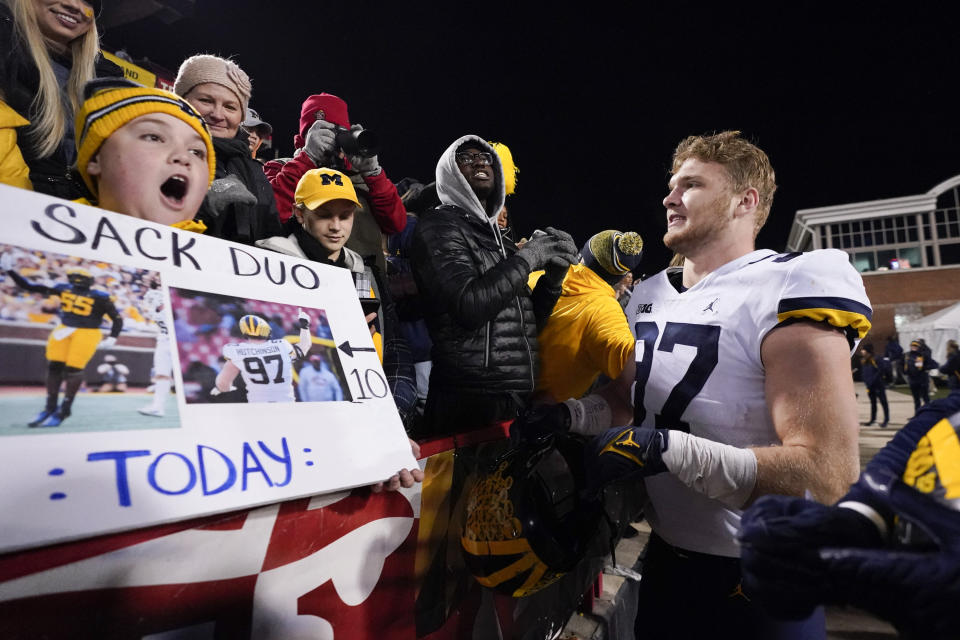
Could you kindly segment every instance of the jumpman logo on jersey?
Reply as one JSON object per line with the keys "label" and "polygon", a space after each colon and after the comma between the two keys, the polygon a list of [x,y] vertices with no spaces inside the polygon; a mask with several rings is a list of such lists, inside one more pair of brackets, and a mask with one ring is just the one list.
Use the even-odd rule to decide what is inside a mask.
{"label": "jumpman logo on jersey", "polygon": [[751,599],[745,594],[742,588],[742,582],[739,582],[736,586],[734,590],[726,597],[730,598],[741,597],[745,599],[748,603]]}
{"label": "jumpman logo on jersey", "polygon": [[632,446],[640,449],[640,445],[633,439],[633,430],[631,429],[626,432],[616,441],[615,445],[626,446]]}
{"label": "jumpman logo on jersey", "polygon": [[717,311],[714,307],[714,306],[719,300],[719,298],[715,298],[713,301],[702,310],[702,313],[706,313],[708,311],[712,311],[716,315]]}

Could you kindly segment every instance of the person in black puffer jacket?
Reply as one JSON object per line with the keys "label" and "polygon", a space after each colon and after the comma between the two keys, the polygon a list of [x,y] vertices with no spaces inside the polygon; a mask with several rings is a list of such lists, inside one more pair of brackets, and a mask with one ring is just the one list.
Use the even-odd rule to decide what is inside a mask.
{"label": "person in black puffer jacket", "polygon": [[[513,419],[526,404],[534,388],[538,366],[537,331],[548,318],[561,291],[560,286],[570,264],[577,262],[577,245],[567,233],[547,228],[518,250],[513,243],[503,241],[496,220],[505,200],[504,176],[500,161],[492,146],[476,135],[463,136],[448,147],[437,164],[436,182],[440,205],[424,214],[415,231],[411,249],[411,262],[433,347],[432,368],[422,430],[414,437],[426,437],[466,431]],[[547,269],[533,293],[527,284],[530,271]]]}

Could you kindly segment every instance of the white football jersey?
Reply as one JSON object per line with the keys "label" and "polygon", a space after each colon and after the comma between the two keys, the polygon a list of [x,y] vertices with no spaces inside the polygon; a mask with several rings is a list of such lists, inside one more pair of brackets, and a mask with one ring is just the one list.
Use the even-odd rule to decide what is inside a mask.
{"label": "white football jersey", "polygon": [[[780,444],[765,401],[761,345],[770,329],[801,319],[826,322],[846,332],[852,351],[869,329],[872,312],[860,276],[842,251],[829,249],[803,253],[778,254],[770,250],[757,250],[721,267],[681,294],[668,279],[671,268],[637,284],[627,308],[635,338],[636,374],[633,397],[636,424],[684,430],[701,437],[741,447]],[[688,550],[723,556],[740,556],[736,538],[741,514],[684,486],[675,476],[666,473],[645,479],[651,504],[645,513],[654,530],[669,543]]]}
{"label": "white football jersey", "polygon": [[165,297],[160,289],[149,289],[143,295],[141,308],[145,318],[155,323],[158,327],[161,334],[167,334],[168,330],[166,326],[165,317],[163,310],[165,303]]}
{"label": "white football jersey", "polygon": [[248,402],[294,402],[292,359],[296,353],[294,345],[284,340],[270,340],[262,342],[253,342],[231,343],[224,345],[222,352],[224,357],[238,367],[246,385]]}

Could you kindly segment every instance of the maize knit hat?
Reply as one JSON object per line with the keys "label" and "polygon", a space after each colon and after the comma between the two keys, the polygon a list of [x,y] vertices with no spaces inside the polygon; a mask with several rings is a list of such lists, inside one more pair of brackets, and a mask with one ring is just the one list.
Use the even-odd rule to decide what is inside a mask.
{"label": "maize knit hat", "polygon": [[581,255],[584,265],[588,266],[609,284],[614,285],[625,275],[641,264],[643,242],[641,236],[635,232],[622,232],[614,230],[607,230],[596,234],[590,238],[581,250]]}
{"label": "maize knit hat", "polygon": [[332,200],[343,199],[360,206],[353,184],[349,177],[339,171],[327,168],[320,168],[307,171],[298,182],[294,196],[294,204],[303,205],[312,210]]}
{"label": "maize knit hat", "polygon": [[515,164],[513,159],[511,150],[505,144],[497,142],[492,142],[489,144],[493,147],[500,159],[503,170],[506,195],[512,195],[515,191],[518,179],[519,169]]}
{"label": "maize knit hat", "polygon": [[77,153],[77,168],[84,182],[94,196],[98,195],[97,186],[87,172],[87,165],[103,144],[114,132],[134,119],[150,113],[164,113],[177,118],[191,126],[202,138],[206,147],[210,183],[215,178],[216,158],[210,134],[203,119],[190,103],[177,95],[161,89],[144,87],[122,78],[103,78],[89,81],[84,87],[84,100],[76,115],[75,125]]}
{"label": "maize knit hat", "polygon": [[236,95],[242,107],[241,120],[246,120],[248,116],[248,107],[252,91],[252,86],[248,75],[234,62],[217,56],[205,54],[198,54],[186,59],[181,65],[174,83],[174,92],[180,96],[184,96],[197,86],[206,83],[214,83],[225,87]]}

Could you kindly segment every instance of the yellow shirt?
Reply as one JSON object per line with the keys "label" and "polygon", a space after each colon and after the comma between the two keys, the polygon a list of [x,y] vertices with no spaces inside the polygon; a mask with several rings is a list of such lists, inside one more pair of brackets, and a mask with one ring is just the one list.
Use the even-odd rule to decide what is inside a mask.
{"label": "yellow shirt", "polygon": [[[582,397],[601,373],[612,379],[616,379],[633,357],[635,341],[623,310],[617,300],[613,288],[589,268],[583,265],[573,265],[569,270],[562,287],[562,293],[546,325],[539,335],[540,371],[536,391],[549,393],[555,402]],[[531,282],[535,282],[535,274],[531,274]]]}

